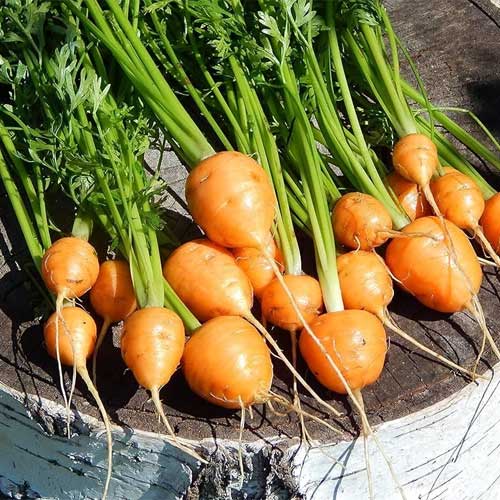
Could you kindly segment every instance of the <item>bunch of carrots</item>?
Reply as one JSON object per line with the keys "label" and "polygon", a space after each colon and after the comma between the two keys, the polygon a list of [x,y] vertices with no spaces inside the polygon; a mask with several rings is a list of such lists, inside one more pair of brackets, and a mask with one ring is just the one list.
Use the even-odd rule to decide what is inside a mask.
{"label": "bunch of carrots", "polygon": [[[371,438],[382,454],[402,498],[405,493],[368,420],[361,391],[380,377],[388,348],[385,327],[437,361],[473,380],[487,343],[500,360],[500,352],[487,326],[478,296],[485,266],[500,266],[500,196],[449,138],[457,139],[485,163],[500,169],[500,157],[430,102],[413,61],[393,29],[380,0],[317,2],[310,0],[198,0],[64,1],[10,0],[0,16],[9,43],[0,45],[0,83],[8,89],[7,100],[0,105],[0,174],[29,251],[50,296],[53,312],[43,327],[46,350],[57,361],[62,395],[69,414],[77,374],[83,379],[100,410],[107,432],[108,465],[102,498],[107,496],[112,476],[112,435],[110,422],[98,391],[99,348],[111,324],[121,322],[121,356],[140,386],[148,390],[173,444],[203,462],[192,444],[176,436],[164,412],[159,394],[180,365],[191,391],[215,405],[242,411],[240,440],[247,410],[256,404],[275,403],[299,415],[304,441],[312,446],[305,419],[318,419],[301,408],[299,384],[333,417],[340,413],[319,395],[296,368],[299,351],[313,375],[326,389],[348,396],[359,416],[366,451],[369,493],[373,495],[367,446]],[[398,327],[388,308],[394,296],[393,281],[425,306],[444,313],[467,311],[475,318],[484,337],[474,366],[459,366]],[[146,170],[143,157],[154,129],[159,130],[189,170],[185,188],[188,210],[205,237],[180,244],[162,213],[161,202],[166,187],[159,166],[153,174]],[[291,401],[273,391],[273,353],[294,376]],[[71,230],[56,226],[47,196],[63,194],[74,213]],[[304,274],[297,232],[313,239],[316,275]],[[95,230],[107,236],[109,258],[99,259],[91,241]],[[281,329],[290,335],[292,359],[282,351],[275,337]],[[415,88],[402,77],[399,58],[401,53],[415,77]],[[101,329],[79,302],[88,292],[93,311],[101,318]],[[66,395],[62,365],[72,367],[72,386]],[[500,145],[481,123],[495,149]],[[254,316],[256,301],[263,320]],[[162,262],[162,247],[170,249]]]}

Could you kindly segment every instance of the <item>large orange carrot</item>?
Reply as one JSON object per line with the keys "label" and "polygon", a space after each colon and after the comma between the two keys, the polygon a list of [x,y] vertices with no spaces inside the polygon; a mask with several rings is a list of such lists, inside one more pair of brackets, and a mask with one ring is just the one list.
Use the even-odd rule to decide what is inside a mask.
{"label": "large orange carrot", "polygon": [[427,236],[391,240],[386,253],[386,262],[391,272],[405,290],[412,294],[426,306],[438,311],[449,313],[467,310],[474,315],[483,332],[483,345],[487,338],[496,355],[500,360],[500,353],[486,325],[482,309],[477,296],[483,277],[481,268],[473,248],[466,235],[450,221],[436,217],[423,217],[409,224],[402,232],[424,232]]}
{"label": "large orange carrot", "polygon": [[245,316],[252,307],[253,303],[252,287],[249,280],[245,274],[236,264],[234,257],[231,252],[215,243],[205,239],[198,239],[186,243],[177,248],[169,257],[165,263],[163,269],[164,276],[181,299],[201,322],[218,316],[231,315]]}
{"label": "large orange carrot", "polygon": [[186,184],[186,197],[189,210],[195,221],[205,232],[210,239],[219,245],[230,248],[250,247],[264,249],[268,241],[268,237],[275,215],[276,201],[270,180],[260,165],[253,159],[241,153],[224,151],[216,154],[200,162],[189,174]]}

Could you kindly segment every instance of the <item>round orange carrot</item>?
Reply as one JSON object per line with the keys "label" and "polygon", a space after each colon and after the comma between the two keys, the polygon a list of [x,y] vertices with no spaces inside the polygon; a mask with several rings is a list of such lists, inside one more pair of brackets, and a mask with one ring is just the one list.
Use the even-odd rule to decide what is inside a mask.
{"label": "round orange carrot", "polygon": [[410,219],[412,221],[419,217],[432,215],[432,210],[421,189],[416,183],[407,180],[398,173],[393,170],[386,178],[386,182],[390,186],[402,207]]}
{"label": "round orange carrot", "polygon": [[137,303],[132,281],[129,265],[126,261],[118,260],[108,260],[101,264],[98,277],[89,294],[91,303],[95,311],[103,318],[103,323],[97,341],[93,356],[93,365],[92,369],[94,385],[96,382],[96,361],[99,350],[107,331],[112,323],[124,320],[127,317],[137,308]]}
{"label": "round orange carrot", "polygon": [[[73,380],[71,394],[74,392],[75,377],[77,373],[84,381],[89,391],[95,400],[103,420],[106,432],[108,452],[108,465],[107,472],[102,499],[106,498],[111,478],[112,468],[112,444],[111,425],[107,414],[98,392],[91,380],[86,365],[86,361],[92,354],[96,340],[96,326],[92,317],[82,309],[77,307],[65,307],[61,311],[57,311],[52,314],[44,326],[44,339],[48,353],[60,363],[73,367]],[[71,401],[71,396],[66,404],[68,411]]]}
{"label": "round orange carrot", "polygon": [[137,308],[137,303],[132,281],[131,275],[128,263],[122,260],[107,260],[101,264],[97,280],[91,290],[89,295],[92,306],[99,316],[112,323],[124,320],[127,317]]}
{"label": "round orange carrot", "polygon": [[[386,252],[386,262],[389,268],[400,284],[426,306],[441,312],[457,312],[468,308],[471,304],[473,297],[478,293],[482,279],[482,272],[475,253],[468,238],[459,228],[449,221],[445,222],[448,234],[444,232],[440,219],[436,217],[424,217],[414,221],[404,228],[402,232],[425,232],[428,236],[395,239],[390,242]],[[459,263],[460,269],[451,263],[455,262]],[[451,255],[452,250],[455,255]]]}
{"label": "round orange carrot", "polygon": [[221,316],[205,322],[190,338],[186,345],[182,362],[183,372],[190,387],[194,392],[211,403],[227,408],[237,409],[268,401],[273,374],[270,352],[264,340],[254,327],[242,318],[237,316]]}
{"label": "round orange carrot", "polygon": [[443,216],[452,222],[461,229],[474,231],[478,228],[480,219],[485,207],[485,203],[480,190],[476,183],[469,177],[450,167],[443,167],[443,175],[433,178],[430,185],[435,200]]}
{"label": "round orange carrot", "polygon": [[342,196],[336,203],[333,210],[332,217],[333,229],[336,241],[345,246],[352,249],[356,249],[369,250],[379,246],[386,242],[392,231],[392,221],[390,216],[386,209],[378,200],[371,196],[363,193],[355,192]]}
{"label": "round orange carrot", "polygon": [[246,316],[252,307],[253,301],[252,287],[249,280],[243,271],[237,266],[233,255],[226,249],[206,239],[197,239],[184,244],[177,248],[169,257],[165,263],[163,269],[164,276],[181,299],[201,322],[218,316],[229,315]]}
{"label": "round orange carrot", "polygon": [[[262,314],[267,321],[287,331],[298,331],[304,326],[291,302],[281,283],[275,278],[264,290],[262,294],[261,303]],[[285,275],[283,278],[296,303],[306,322],[310,323],[315,317],[319,315],[323,308],[323,302],[321,288],[318,281],[310,276],[306,275]]]}
{"label": "round orange carrot", "polygon": [[131,371],[139,384],[156,395],[163,386],[168,383],[171,377],[179,365],[184,350],[185,336],[184,326],[180,318],[173,312],[165,308],[157,307],[148,307],[136,311],[125,320],[121,340],[121,351],[124,362]]}
{"label": "round orange carrot", "polygon": [[391,278],[383,261],[376,253],[359,250],[346,253],[337,257],[337,267],[343,302],[346,309],[367,310],[382,320],[385,314],[385,310],[392,300],[394,291]]}
{"label": "round orange carrot", "polygon": [[275,216],[276,201],[270,180],[262,167],[253,159],[241,153],[233,151],[225,151],[216,154],[200,162],[189,174],[186,184],[186,197],[189,210],[195,221],[205,232],[209,239],[222,246],[229,248],[238,248],[245,247],[264,248]]}
{"label": "round orange carrot", "polygon": [[99,264],[96,252],[93,246],[86,241],[82,239],[74,237],[66,237],[58,240],[46,251],[43,257],[41,265],[42,277],[48,289],[56,295],[71,299],[79,297],[91,289],[97,278],[99,271]]}
{"label": "round orange carrot", "polygon": [[[310,325],[311,329],[333,361],[339,368],[353,393],[375,382],[378,379],[383,368],[387,349],[386,335],[382,324],[378,318],[367,311],[350,310],[322,314],[312,321]],[[321,384],[333,391],[342,394],[346,394],[346,388],[331,365],[324,353],[313,340],[308,330],[303,330],[300,335],[299,344],[300,351],[310,369]]]}
{"label": "round orange carrot", "polygon": [[283,264],[280,252],[276,245],[271,235],[266,246],[266,247],[266,254],[256,248],[236,248],[232,250],[234,256],[237,264],[244,272],[251,282],[255,297],[260,298],[265,288],[275,277],[275,273],[268,257],[273,257],[281,268]]}
{"label": "round orange carrot", "polygon": [[394,168],[400,175],[409,181],[417,184],[422,187],[428,185],[437,168],[439,163],[437,149],[435,145],[430,138],[422,134],[414,133],[402,137],[394,146],[392,159]]}

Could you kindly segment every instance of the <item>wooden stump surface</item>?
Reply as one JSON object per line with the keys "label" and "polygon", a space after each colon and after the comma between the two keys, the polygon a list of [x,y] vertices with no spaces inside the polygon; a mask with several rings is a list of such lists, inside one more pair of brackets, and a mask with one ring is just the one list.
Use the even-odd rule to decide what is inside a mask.
{"label": "wooden stump surface", "polygon": [[[441,105],[469,107],[487,124],[496,136],[500,137],[500,14],[490,1],[436,0],[417,2],[410,0],[387,0],[387,5],[400,38],[406,43],[417,64],[433,102]],[[21,392],[60,402],[55,362],[45,353],[37,309],[37,292],[26,276],[31,271],[22,238],[3,191],[0,201],[1,230],[0,253],[0,381]],[[407,343],[392,335],[386,366],[380,380],[364,392],[369,419],[375,424],[413,413],[452,394],[466,384],[465,380],[410,348]],[[405,294],[398,292],[390,309],[400,326],[421,341],[458,363],[470,366],[475,358],[480,341],[479,329],[468,314],[443,315],[430,311]],[[119,332],[115,329],[114,343],[109,336],[102,348],[99,363],[99,390],[112,419],[118,425],[156,432],[163,432],[145,392],[137,387],[130,372],[126,372],[116,345]],[[209,437],[236,438],[240,415],[211,406],[191,393],[178,373],[161,394],[167,414],[179,435],[196,440]],[[264,408],[256,408],[254,419],[247,422],[244,441],[275,437],[292,438],[300,432],[295,417],[276,416]],[[499,297],[500,286],[496,274],[487,270],[480,296],[489,326],[496,335],[500,330]],[[343,437],[353,436],[358,432],[346,401],[322,389],[302,366],[308,380],[324,398],[335,403],[348,416],[332,422],[343,430]],[[176,195],[169,200],[170,215],[184,235],[195,234]],[[185,171],[172,155],[167,155],[168,168],[166,175],[174,192],[181,193]],[[95,406],[82,384],[78,384],[74,403],[77,412],[98,416]],[[290,377],[277,361],[275,391],[289,395]],[[308,426],[314,436],[326,443],[340,438],[312,421]],[[309,396],[303,393],[304,408],[324,418]],[[500,175],[492,172],[489,177],[495,187],[500,188]],[[288,349],[287,336],[280,336],[282,347]],[[486,369],[493,360],[488,355],[481,369]],[[459,122],[471,123],[462,115]]]}

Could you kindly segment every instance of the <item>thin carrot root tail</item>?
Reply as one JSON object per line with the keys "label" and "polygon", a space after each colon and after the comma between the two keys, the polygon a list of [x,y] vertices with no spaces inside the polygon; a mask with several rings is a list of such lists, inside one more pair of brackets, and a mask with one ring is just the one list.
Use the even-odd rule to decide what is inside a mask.
{"label": "thin carrot root tail", "polygon": [[293,366],[284,354],[274,339],[254,316],[250,314],[244,318],[257,329],[266,340],[273,348],[277,355],[284,363],[290,371],[296,378],[301,385],[305,388],[316,401],[334,415],[338,417],[340,413],[320,397],[317,393],[304,379]]}
{"label": "thin carrot root tail", "polygon": [[66,429],[67,437],[70,438],[70,407],[64,384],[64,380],[61,361],[60,357],[59,340],[59,323],[64,321],[61,311],[62,311],[63,305],[65,299],[65,295],[64,293],[57,296],[56,303],[56,320],[55,325],[56,358],[58,370],[60,388],[64,403],[66,415]]}
{"label": "thin carrot root tail", "polygon": [[486,237],[481,227],[478,227],[475,232],[475,235],[482,247],[484,252],[489,256],[490,256],[496,266],[500,268],[500,256],[496,252],[489,241]]}
{"label": "thin carrot root tail", "polygon": [[151,399],[162,422],[165,426],[169,434],[169,441],[171,441],[174,446],[185,452],[194,458],[202,463],[208,463],[197,452],[192,449],[184,442],[181,443],[181,440],[176,435],[164,412],[162,404],[160,400],[158,388],[152,388],[150,392],[151,392]]}
{"label": "thin carrot root tail", "polygon": [[388,311],[385,309],[383,318],[381,318],[384,324],[392,331],[425,353],[435,358],[444,364],[455,370],[457,370],[465,374],[474,380],[477,374],[457,364],[422,344],[414,338],[402,330],[395,322]]}
{"label": "thin carrot root tail", "polygon": [[[369,453],[369,444],[368,439],[372,432],[371,428],[365,425],[365,417],[361,414],[361,420],[362,434],[364,449],[364,455],[367,475],[368,487],[368,492],[370,500],[374,498],[373,491],[373,483],[371,469],[371,465]],[[364,402],[360,388],[352,391],[353,395],[360,407],[364,410]]]}
{"label": "thin carrot root tail", "polygon": [[77,366],[77,372],[84,381],[89,391],[95,400],[99,410],[105,427],[107,444],[107,456],[108,462],[107,473],[103,492],[102,499],[105,500],[107,496],[111,479],[113,462],[112,449],[112,443],[111,424],[108,416],[97,390],[90,377],[86,366]]}
{"label": "thin carrot root tail", "polygon": [[482,266],[489,266],[499,268],[500,266],[498,266],[495,262],[478,256],[477,258],[479,262]]}
{"label": "thin carrot root tail", "polygon": [[[272,391],[269,391],[269,399],[267,402],[268,405],[275,414],[280,416],[284,416],[290,412],[294,412],[298,414],[301,414],[322,425],[336,433],[340,435],[343,433],[334,427],[323,419],[320,418],[298,407],[291,403],[282,396],[277,394]],[[282,405],[286,409],[286,413],[280,412],[276,410],[272,404],[272,402]],[[312,444],[312,439],[308,432],[309,439]]]}
{"label": "thin carrot root tail", "polygon": [[240,425],[239,429],[238,446],[238,460],[240,472],[240,480],[238,485],[240,490],[243,486],[245,477],[244,473],[243,452],[242,453],[243,432],[245,425],[245,418],[246,416],[245,407],[241,398],[239,395],[239,399],[241,411]]}
{"label": "thin carrot root tail", "polygon": [[473,372],[475,373],[480,360],[484,352],[486,341],[487,339],[494,353],[500,361],[500,351],[493,338],[489,330],[484,316],[484,312],[477,295],[473,295],[472,302],[469,308],[469,312],[473,315],[477,322],[483,334],[483,338],[481,348],[479,352],[474,365]]}
{"label": "thin carrot root tail", "polygon": [[440,219],[444,219],[444,217],[436,202],[433,194],[430,187],[430,186],[429,182],[428,184],[422,187],[422,190],[424,195],[426,199],[429,203],[435,215],[439,217]]}
{"label": "thin carrot root tail", "polygon": [[72,372],[72,379],[70,391],[66,407],[67,427],[67,432],[68,438],[70,435],[70,431],[71,409],[71,405],[75,388],[76,386],[76,380],[77,370],[75,365],[73,365]]}
{"label": "thin carrot root tail", "polygon": [[[301,409],[301,404],[296,377],[293,374],[293,384],[292,388],[293,398],[293,405],[299,410],[298,413],[300,425],[301,433],[301,440],[305,442],[306,444],[311,445],[312,441],[308,431],[305,424],[304,415]],[[292,354],[292,364],[295,370],[296,369],[297,361],[297,333],[295,330],[291,330],[290,333],[291,348]]]}
{"label": "thin carrot root tail", "polygon": [[96,370],[97,358],[99,350],[109,328],[111,324],[110,320],[105,317],[99,333],[94,350],[92,360],[92,378],[93,382],[97,387],[97,379]]}
{"label": "thin carrot root tail", "polygon": [[[366,443],[369,436],[373,440],[389,470],[392,479],[402,499],[407,500],[406,496],[399,480],[389,459],[376,434],[372,429],[367,419],[366,414],[364,411],[364,403],[360,389],[352,391],[355,397],[359,406],[363,409],[363,415],[361,415],[362,421],[362,430],[365,442]],[[370,488],[371,474],[368,470],[370,466],[368,451],[368,445],[365,444],[365,457],[367,468],[367,472],[369,475],[369,491],[372,496],[374,492]]]}
{"label": "thin carrot root tail", "polygon": [[393,230],[385,230],[380,232],[383,233],[381,234],[388,235],[390,239],[391,238],[417,238],[426,237],[431,239],[436,240],[436,237],[431,234],[426,233],[422,232],[404,232]]}

